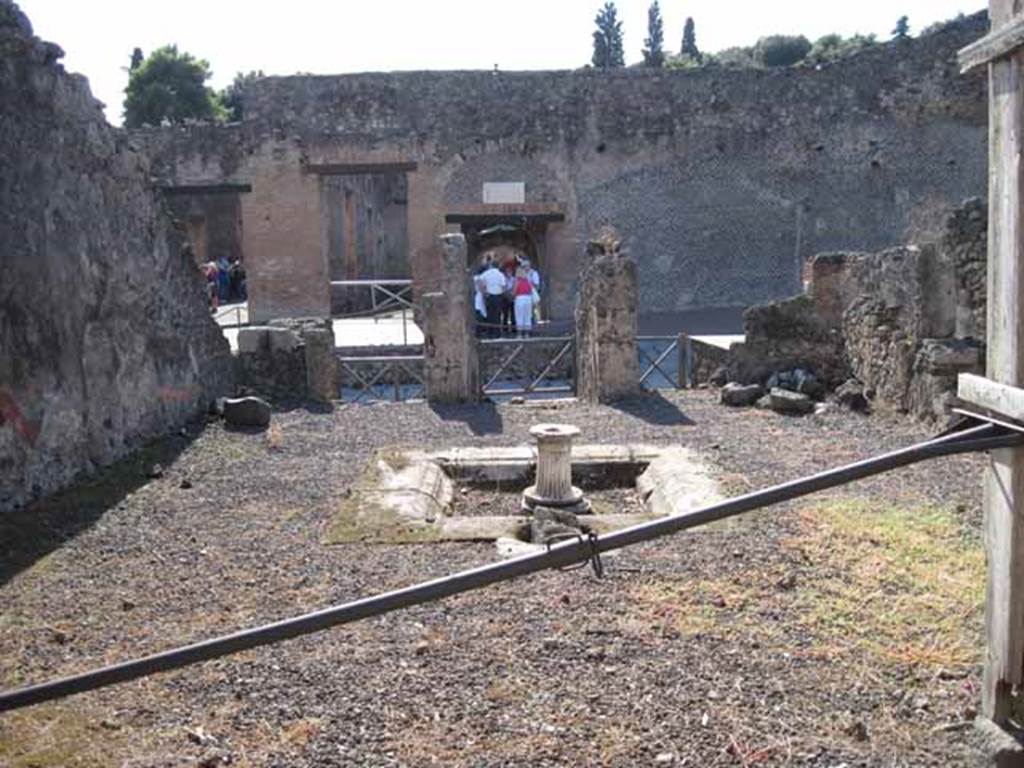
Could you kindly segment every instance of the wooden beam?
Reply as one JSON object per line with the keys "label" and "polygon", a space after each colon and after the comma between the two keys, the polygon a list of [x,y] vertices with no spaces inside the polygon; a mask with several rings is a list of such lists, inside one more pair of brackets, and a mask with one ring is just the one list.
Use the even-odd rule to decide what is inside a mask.
{"label": "wooden beam", "polygon": [[[987,377],[993,382],[1014,389],[1024,387],[1024,268],[1024,167],[1019,160],[1024,154],[1024,50],[1018,49],[989,64],[990,96],[990,146]],[[1006,725],[1014,711],[1015,692],[1024,682],[1024,449],[1007,449],[991,452],[985,483],[985,539],[988,557],[988,578],[985,621],[988,646],[983,675],[982,714],[998,724]],[[1018,26],[1021,0],[990,0],[990,15],[996,35]],[[1016,396],[1004,390],[1005,408],[1016,408]],[[996,391],[988,385],[979,385],[979,394],[996,398]]]}
{"label": "wooden beam", "polygon": [[976,69],[1008,56],[1024,46],[1024,19],[1015,19],[1005,26],[961,50],[958,55],[962,73],[966,74]]}
{"label": "wooden beam", "polygon": [[960,374],[958,384],[958,397],[965,402],[1008,418],[1014,421],[1024,423],[1024,389],[1006,385],[974,374]]}
{"label": "wooden beam", "polygon": [[317,175],[328,176],[377,174],[415,172],[419,165],[415,162],[396,161],[396,162],[361,163],[311,164],[303,165],[304,172]]}
{"label": "wooden beam", "polygon": [[236,194],[250,193],[252,189],[252,184],[236,184],[226,183],[224,184],[186,185],[166,185],[157,187],[164,195],[171,196]]}

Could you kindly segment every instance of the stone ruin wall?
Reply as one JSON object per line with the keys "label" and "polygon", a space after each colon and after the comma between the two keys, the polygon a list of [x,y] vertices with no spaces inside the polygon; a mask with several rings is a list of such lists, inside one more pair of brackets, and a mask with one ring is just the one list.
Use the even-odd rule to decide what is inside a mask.
{"label": "stone ruin wall", "polygon": [[763,383],[772,373],[799,367],[812,369],[834,388],[850,377],[860,380],[879,402],[922,418],[944,418],[955,397],[957,375],[962,372],[979,373],[983,371],[986,308],[987,206],[978,198],[966,201],[948,216],[943,233],[933,242],[890,249],[876,253],[833,253],[820,255],[813,261],[809,293],[791,299],[750,308],[745,314],[747,341],[732,348],[729,365],[731,377],[745,383]]}
{"label": "stone ruin wall", "polygon": [[126,134],[108,126],[83,77],[67,74],[59,64],[60,48],[33,37],[29,21],[10,1],[0,0],[0,510],[19,505],[67,484],[78,474],[115,460],[148,439],[178,427],[231,387],[231,358],[226,342],[209,315],[202,280],[178,233],[171,229],[149,184],[148,159],[132,147]]}
{"label": "stone ruin wall", "polygon": [[153,157],[155,172],[169,184],[244,182],[253,192],[242,195],[245,247],[256,315],[323,315],[329,306],[330,248],[324,244],[323,178],[302,170],[324,164],[416,164],[408,178],[407,234],[413,274],[426,291],[435,287],[446,213],[497,209],[480,205],[484,181],[524,181],[527,208],[564,213],[565,221],[548,225],[541,267],[549,278],[551,309],[556,316],[571,317],[584,242],[600,225],[613,224],[638,263],[641,313],[746,304],[789,296],[800,290],[800,266],[813,254],[834,250],[875,250],[916,239],[920,233],[936,232],[955,202],[986,190],[986,111],[984,76],[960,76],[954,53],[987,31],[984,13],[925,37],[872,49],[830,66],[766,71],[708,70],[695,71],[417,72],[265,78],[246,95],[246,119],[241,125],[142,130],[134,135]]}

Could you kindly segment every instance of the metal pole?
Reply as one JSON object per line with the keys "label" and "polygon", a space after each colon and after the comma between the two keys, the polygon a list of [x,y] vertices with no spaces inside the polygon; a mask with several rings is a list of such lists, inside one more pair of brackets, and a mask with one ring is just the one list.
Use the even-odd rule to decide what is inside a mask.
{"label": "metal pole", "polygon": [[640,543],[820,491],[931,458],[971,452],[1022,446],[1024,435],[987,424],[822,473],[775,486],[683,514],[662,518],[598,537],[576,539],[554,545],[543,552],[493,564],[290,619],[38,685],[0,693],[0,712],[11,710],[80,693],[300,636],[411,606],[426,603],[540,571],[587,562],[608,551]]}
{"label": "metal pole", "polygon": [[693,351],[692,340],[688,334],[684,333],[680,333],[677,340],[678,367],[678,385],[680,389],[688,389],[693,387]]}

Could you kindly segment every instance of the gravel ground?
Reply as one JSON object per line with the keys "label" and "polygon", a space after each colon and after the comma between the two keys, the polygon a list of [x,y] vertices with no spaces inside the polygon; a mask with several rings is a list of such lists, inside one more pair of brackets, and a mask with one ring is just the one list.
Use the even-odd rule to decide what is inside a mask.
{"label": "gravel ground", "polygon": [[[669,765],[945,766],[967,764],[968,720],[980,674],[975,662],[958,669],[920,662],[876,667],[865,657],[810,653],[792,602],[825,563],[807,562],[787,543],[798,533],[804,501],[755,513],[741,523],[667,539],[616,554],[600,582],[584,570],[548,573],[175,672],[0,716],[0,765],[472,766]],[[485,544],[323,547],[319,540],[336,504],[374,449],[522,444],[537,421],[563,421],[580,425],[584,442],[679,443],[700,450],[720,469],[723,486],[733,494],[847,462],[927,437],[928,429],[894,416],[838,413],[800,419],[718,406],[711,391],[649,395],[613,408],[568,403],[439,408],[411,403],[278,412],[268,433],[227,432],[219,422],[200,426],[108,471],[103,478],[0,522],[0,673],[5,686],[27,684],[342,602],[493,561],[494,548]],[[859,483],[824,497],[954,509],[969,537],[979,521],[981,457],[943,459]],[[699,580],[744,583],[782,573],[778,598],[743,608],[726,596],[711,601],[748,631],[687,631],[653,595],[689,595]],[[964,621],[964,640],[981,649],[977,616]]]}

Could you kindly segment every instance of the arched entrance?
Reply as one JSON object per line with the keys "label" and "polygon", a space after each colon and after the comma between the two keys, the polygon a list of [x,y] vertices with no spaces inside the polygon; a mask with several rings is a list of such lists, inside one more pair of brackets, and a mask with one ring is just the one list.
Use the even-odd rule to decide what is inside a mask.
{"label": "arched entrance", "polygon": [[548,290],[547,237],[549,223],[562,221],[564,217],[560,214],[530,215],[474,214],[470,215],[450,214],[445,218],[448,224],[458,224],[467,241],[467,257],[469,269],[475,270],[487,253],[492,253],[501,261],[511,260],[518,254],[524,254],[541,275],[541,316],[550,317],[550,294]]}

